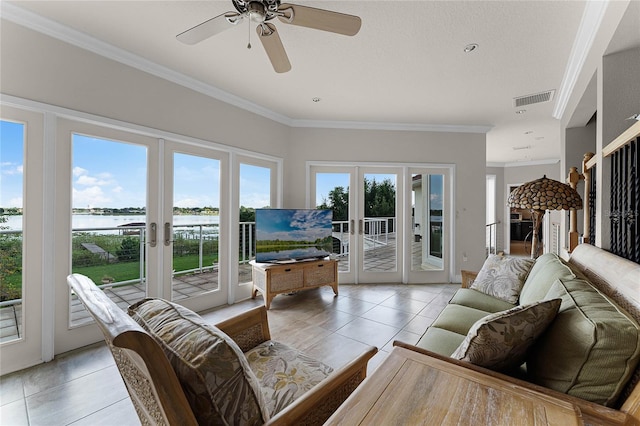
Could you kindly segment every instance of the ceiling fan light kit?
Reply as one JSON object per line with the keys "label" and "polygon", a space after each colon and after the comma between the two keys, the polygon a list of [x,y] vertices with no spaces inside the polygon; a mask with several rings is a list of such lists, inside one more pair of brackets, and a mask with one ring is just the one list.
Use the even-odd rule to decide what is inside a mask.
{"label": "ceiling fan light kit", "polygon": [[361,25],[361,19],[357,16],[340,13],[327,10],[291,4],[281,4],[279,0],[231,0],[237,12],[228,12],[203,22],[177,35],[177,40],[186,44],[191,45],[198,43],[236,25],[246,17],[250,21],[258,24],[256,30],[262,42],[264,48],[275,71],[281,73],[289,71],[291,66],[276,27],[267,22],[277,17],[280,22],[349,36],[353,36],[359,32]]}

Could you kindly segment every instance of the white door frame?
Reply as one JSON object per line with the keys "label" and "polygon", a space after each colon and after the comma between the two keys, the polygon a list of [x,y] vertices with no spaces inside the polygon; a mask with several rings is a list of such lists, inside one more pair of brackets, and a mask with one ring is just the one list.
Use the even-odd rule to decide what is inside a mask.
{"label": "white door frame", "polygon": [[48,118],[43,114],[2,105],[0,119],[24,124],[23,169],[23,197],[22,292],[22,305],[19,321],[22,325],[21,332],[17,339],[0,343],[0,375],[1,375],[53,359],[52,340],[43,338],[52,322],[43,314],[43,310],[52,311],[53,307],[43,301],[52,299],[44,297],[53,293],[50,275],[45,280],[45,271],[51,270],[50,257],[44,248],[53,240],[44,238],[43,228],[51,222],[52,215],[45,215],[45,207],[53,196],[47,192],[51,185],[49,180],[51,169],[46,165],[45,146],[45,124]]}

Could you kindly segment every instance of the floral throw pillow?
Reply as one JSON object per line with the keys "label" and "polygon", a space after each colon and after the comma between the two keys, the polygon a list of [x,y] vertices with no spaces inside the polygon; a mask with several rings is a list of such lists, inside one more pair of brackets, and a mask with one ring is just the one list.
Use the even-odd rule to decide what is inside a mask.
{"label": "floral throw pillow", "polygon": [[534,263],[533,259],[500,256],[491,254],[486,260],[482,268],[471,285],[470,288],[511,303],[516,304],[525,281]]}
{"label": "floral throw pillow", "polygon": [[491,314],[477,321],[470,329],[465,339],[450,357],[465,361],[497,371],[506,371],[520,366],[524,361],[528,350],[535,341],[553,321],[560,307],[561,299],[553,299],[520,306],[501,312]]}

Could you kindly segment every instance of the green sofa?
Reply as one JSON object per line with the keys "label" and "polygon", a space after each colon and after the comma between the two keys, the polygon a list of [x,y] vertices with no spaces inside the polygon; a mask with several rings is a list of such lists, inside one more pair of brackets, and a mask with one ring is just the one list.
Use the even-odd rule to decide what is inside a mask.
{"label": "green sofa", "polygon": [[545,300],[561,299],[560,310],[527,350],[525,361],[519,368],[502,372],[551,389],[589,401],[615,408],[622,406],[638,382],[640,354],[640,305],[640,265],[622,259],[596,247],[584,244],[578,246],[568,262],[551,253],[540,256],[529,270],[516,303],[510,303],[473,288],[460,288],[437,318],[421,337],[416,346],[446,356],[454,354],[476,322],[494,313]]}

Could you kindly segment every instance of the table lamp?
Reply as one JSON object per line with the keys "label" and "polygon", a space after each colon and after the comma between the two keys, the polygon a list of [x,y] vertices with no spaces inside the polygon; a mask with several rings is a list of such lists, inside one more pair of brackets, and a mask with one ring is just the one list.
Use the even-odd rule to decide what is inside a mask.
{"label": "table lamp", "polygon": [[568,185],[552,179],[548,179],[545,174],[542,178],[525,183],[513,190],[509,196],[507,204],[510,208],[527,209],[532,213],[533,227],[531,258],[535,258],[537,253],[537,248],[539,241],[538,237],[544,214],[548,210],[577,210],[583,207],[582,199],[576,191]]}

